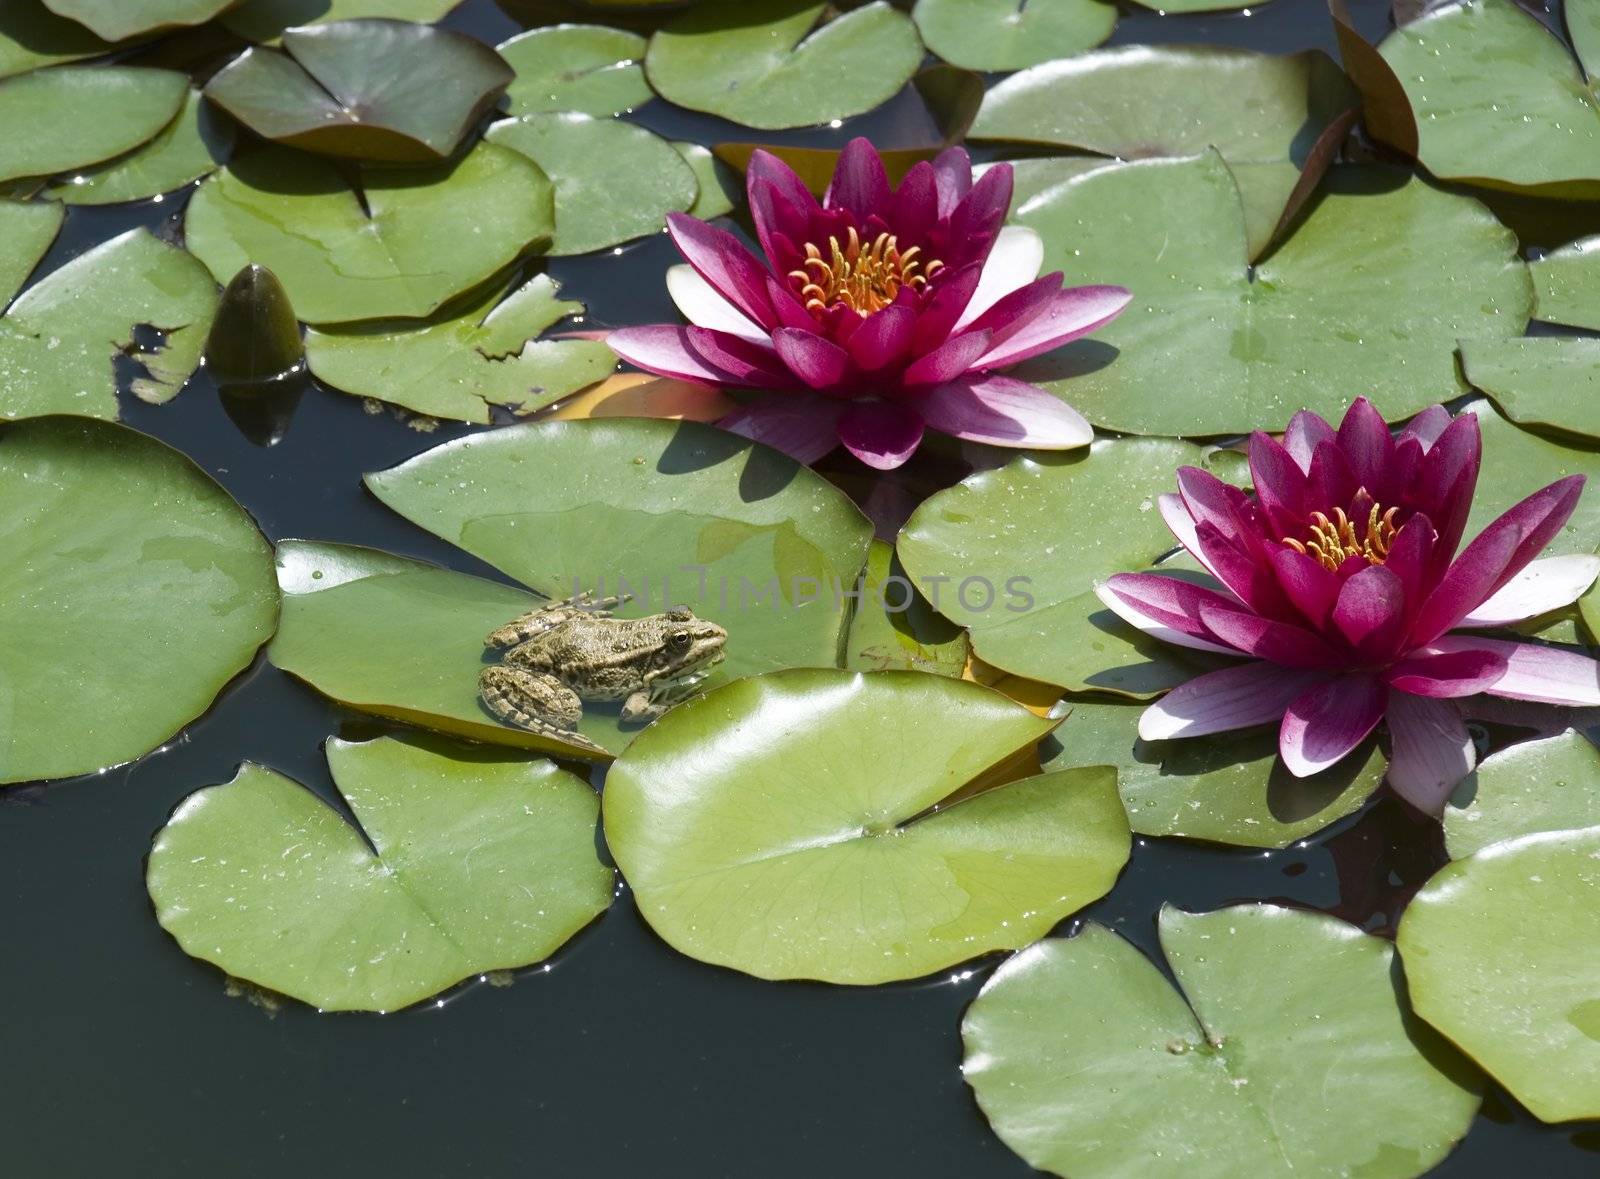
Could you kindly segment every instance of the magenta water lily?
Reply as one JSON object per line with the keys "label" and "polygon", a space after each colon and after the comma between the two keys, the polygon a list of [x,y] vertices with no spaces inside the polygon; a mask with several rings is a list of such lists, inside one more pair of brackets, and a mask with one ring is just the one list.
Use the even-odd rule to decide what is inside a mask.
{"label": "magenta water lily", "polygon": [[967,153],[957,147],[916,166],[892,189],[879,155],[868,141],[856,138],[842,152],[831,185],[820,204],[788,166],[768,152],[755,151],[748,168],[748,203],[766,260],[757,260],[733,234],[683,215],[669,217],[669,232],[688,263],[668,273],[669,292],[691,324],[635,327],[612,332],[608,340],[620,357],[653,374],[759,393],[721,425],[811,463],[840,444],[877,469],[896,469],[916,451],[926,429],[1001,446],[1064,449],[1086,445],[1093,433],[1081,415],[1051,393],[1000,371],[1085,336],[1120,313],[1130,295],[1114,285],[1063,288],[1061,272],[1040,276],[1043,243],[1031,229],[1001,226],[1012,200],[1012,167],[996,165],[975,182]]}
{"label": "magenta water lily", "polygon": [[1600,705],[1600,663],[1574,652],[1480,633],[1568,606],[1596,580],[1600,559],[1590,555],[1539,557],[1572,514],[1584,485],[1582,475],[1563,478],[1514,505],[1458,553],[1482,459],[1478,419],[1432,406],[1396,435],[1364,398],[1352,406],[1337,430],[1313,413],[1296,414],[1281,443],[1260,431],[1249,440],[1254,496],[1193,467],[1178,471],[1179,494],[1160,497],[1163,517],[1185,547],[1222,584],[1216,589],[1160,574],[1119,574],[1099,588],[1101,599],[1127,621],[1164,641],[1251,660],[1200,676],[1167,694],[1143,713],[1138,732],[1146,740],[1190,737],[1279,721],[1280,757],[1295,776],[1311,775],[1340,761],[1385,720],[1392,748],[1387,779],[1410,802],[1434,813],[1475,763],[1474,746],[1453,699],[1481,693],[1557,705]]}

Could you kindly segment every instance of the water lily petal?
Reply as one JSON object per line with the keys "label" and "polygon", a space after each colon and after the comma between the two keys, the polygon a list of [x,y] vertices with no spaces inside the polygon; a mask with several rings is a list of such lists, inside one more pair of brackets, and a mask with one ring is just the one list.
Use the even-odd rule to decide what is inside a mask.
{"label": "water lily petal", "polygon": [[1417,514],[1403,525],[1392,541],[1383,565],[1399,578],[1404,588],[1407,609],[1414,616],[1426,594],[1434,562],[1437,535],[1428,516]]}
{"label": "water lily petal", "polygon": [[1146,741],[1205,735],[1279,721],[1292,701],[1327,678],[1315,672],[1291,671],[1270,663],[1257,661],[1206,673],[1173,689],[1142,712],[1138,728],[1139,736]]}
{"label": "water lily petal", "polygon": [[1291,702],[1283,716],[1279,739],[1280,755],[1292,775],[1306,777],[1331,767],[1350,753],[1370,734],[1385,713],[1390,691],[1373,675],[1359,673],[1341,676],[1310,688]]}
{"label": "water lily petal", "polygon": [[1526,620],[1571,604],[1589,588],[1600,574],[1600,556],[1577,554],[1535,559],[1499,590],[1460,620],[1457,627],[1493,627]]}
{"label": "water lily petal", "polygon": [[768,334],[721,295],[688,264],[677,264],[668,269],[666,279],[669,294],[682,314],[694,325],[725,332],[763,343],[767,342]]}
{"label": "water lily petal", "polygon": [[[752,387],[747,380],[754,376],[754,387],[784,387],[793,381],[757,369],[748,363],[735,363],[730,367],[720,363],[722,349],[708,350],[696,342],[696,333],[706,333],[754,351],[757,346],[742,338],[698,328],[673,325],[651,325],[620,329],[609,333],[605,341],[619,357],[639,368],[657,375],[707,384]],[[768,352],[772,362],[781,366],[776,354]]]}
{"label": "water lily petal", "polygon": [[1210,524],[1237,547],[1246,548],[1249,543],[1248,532],[1253,513],[1249,497],[1239,488],[1223,482],[1210,472],[1198,467],[1183,466],[1175,473],[1180,495],[1196,524]]}
{"label": "water lily petal", "polygon": [[1347,457],[1336,441],[1324,441],[1315,448],[1308,473],[1305,506],[1308,514],[1314,510],[1329,511],[1332,507],[1350,503],[1360,485]]}
{"label": "water lily petal", "polygon": [[1394,471],[1394,443],[1387,423],[1366,397],[1358,397],[1348,409],[1340,425],[1337,437],[1338,444],[1349,462],[1359,485],[1381,504],[1388,504],[1393,498],[1390,487]]}
{"label": "water lily petal", "polygon": [[1254,612],[1276,618],[1287,611],[1289,604],[1269,565],[1264,564],[1224,536],[1220,530],[1207,521],[1196,525],[1196,535],[1205,565],[1225,586]]}
{"label": "water lily petal", "polygon": [[[990,257],[1011,204],[1014,186],[1013,168],[1008,164],[997,164],[987,170],[953,212],[948,222],[940,258],[948,266],[959,266],[973,260],[983,260]],[[1025,281],[1029,281],[1039,273],[1036,268]]]}
{"label": "water lily petal", "polygon": [[1397,690],[1423,697],[1443,699],[1465,697],[1485,691],[1502,678],[1509,666],[1503,654],[1483,649],[1441,650],[1436,647],[1421,648],[1391,666],[1384,674],[1385,682]]}
{"label": "water lily petal", "polygon": [[860,369],[869,372],[885,368],[901,360],[909,353],[918,323],[917,312],[911,307],[897,303],[881,310],[868,317],[851,337],[849,343],[849,354]]}
{"label": "water lily petal", "polygon": [[719,427],[784,452],[803,464],[814,463],[838,445],[837,423],[847,403],[813,394],[770,394],[740,408],[717,423]]}
{"label": "water lily petal", "polygon": [[1417,440],[1424,452],[1428,451],[1451,423],[1452,417],[1448,410],[1441,405],[1435,404],[1423,410],[1407,422],[1400,433],[1400,439],[1413,438]]}
{"label": "water lily petal", "polygon": [[1285,536],[1297,532],[1310,511],[1315,510],[1309,501],[1309,481],[1305,468],[1287,448],[1263,432],[1257,430],[1249,440],[1248,453],[1252,482],[1256,495],[1275,532]]}
{"label": "water lily petal", "polygon": [[748,203],[761,246],[777,270],[784,272],[798,264],[802,254],[801,247],[815,218],[821,213],[818,202],[795,172],[778,157],[759,148],[753,153],[746,170]]}
{"label": "water lily petal", "polygon": [[1439,534],[1439,556],[1445,560],[1455,553],[1469,516],[1481,461],[1481,430],[1476,416],[1467,412],[1454,419],[1427,450],[1418,476],[1411,490],[1412,506],[1428,515]]}
{"label": "water lily petal", "polygon": [[1340,579],[1313,558],[1284,545],[1267,548],[1267,558],[1287,599],[1314,629],[1320,630],[1331,623],[1333,609],[1341,590]]}
{"label": "water lily petal", "polygon": [[807,385],[816,390],[832,389],[838,386],[850,366],[850,356],[845,350],[822,336],[790,328],[778,328],[772,334],[773,347],[791,372]]}
{"label": "water lily petal", "polygon": [[956,330],[966,327],[1006,296],[1038,279],[1044,258],[1044,242],[1036,231],[1022,226],[1006,226],[1000,230],[982,265],[981,276],[977,288],[956,323]]}
{"label": "water lily petal", "polygon": [[823,199],[824,208],[845,210],[853,215],[860,227],[873,215],[884,217],[890,212],[891,188],[882,160],[869,139],[857,137],[849,141],[839,155],[832,179]]}
{"label": "water lily petal", "polygon": [[1431,645],[1432,649],[1445,652],[1464,651],[1485,651],[1503,657],[1507,668],[1496,681],[1483,690],[1494,695],[1543,703],[1570,706],[1600,706],[1600,663],[1586,655],[1536,644],[1486,638],[1473,635],[1446,635]]}
{"label": "water lily petal", "polygon": [[991,374],[973,376],[932,388],[914,403],[928,427],[955,437],[1004,446],[1059,450],[1088,445],[1093,439],[1093,428],[1076,410],[1042,388],[1009,377]]}
{"label": "water lily petal", "polygon": [[1426,644],[1450,629],[1506,585],[1534,559],[1566,523],[1577,503],[1586,480],[1579,474],[1558,481],[1525,498],[1486,527],[1453,562],[1421,610],[1413,629],[1413,642]]}
{"label": "water lily petal", "polygon": [[731,379],[725,382],[739,387],[759,389],[789,389],[799,386],[794,376],[774,350],[766,342],[758,343],[742,337],[703,328],[690,326],[686,331],[689,347],[712,367],[730,374]]}
{"label": "water lily petal", "polygon": [[991,349],[978,359],[976,367],[987,369],[1005,368],[1044,354],[1093,332],[1116,317],[1128,304],[1132,294],[1123,287],[1105,285],[1059,289],[1049,293],[1042,306],[1035,308],[1025,321],[1019,316],[1007,329],[989,321],[999,319],[1007,302],[1025,293],[1028,288],[1012,293],[993,307],[972,326],[991,330],[994,340]]}
{"label": "water lily petal", "polygon": [[1169,529],[1180,544],[1199,562],[1215,575],[1215,571],[1210,569],[1200,548],[1196,522],[1180,494],[1164,493],[1157,497],[1158,509]]}
{"label": "water lily petal", "polygon": [[1200,606],[1201,620],[1209,632],[1222,641],[1254,657],[1289,667],[1304,668],[1328,668],[1340,666],[1345,660],[1336,650],[1315,634],[1296,626],[1262,617],[1238,608],[1223,608],[1204,603]]}
{"label": "water lily petal", "polygon": [[987,332],[973,330],[951,337],[934,350],[920,357],[905,370],[902,381],[907,386],[936,385],[955,380],[971,371],[974,364],[989,348],[990,338]]}
{"label": "water lily petal", "polygon": [[1398,794],[1419,810],[1434,816],[1441,814],[1446,800],[1455,787],[1476,766],[1476,750],[1471,737],[1457,709],[1446,702],[1414,696],[1398,691],[1390,694],[1386,717],[1392,748],[1386,781]]}
{"label": "water lily petal", "polygon": [[1336,437],[1336,431],[1324,418],[1310,411],[1302,410],[1293,415],[1284,433],[1283,446],[1303,473],[1308,473],[1316,448],[1324,442],[1333,441]]}
{"label": "water lily petal", "polygon": [[912,409],[893,402],[873,401],[851,403],[840,418],[837,429],[839,439],[851,453],[867,465],[879,470],[893,470],[903,465],[916,450],[924,434],[924,425],[920,416]]}
{"label": "water lily petal", "polygon": [[1406,631],[1405,593],[1402,579],[1383,565],[1370,565],[1344,581],[1332,614],[1334,625],[1364,662],[1381,663],[1396,654],[1396,646]]}
{"label": "water lily petal", "polygon": [[938,217],[948,218],[971,191],[973,181],[970,157],[964,148],[952,147],[941,152],[932,162],[935,175],[938,200]]}
{"label": "water lily petal", "polygon": [[667,219],[669,234],[686,261],[719,293],[748,318],[766,329],[774,326],[776,322],[768,296],[766,282],[768,272],[732,233],[681,213],[669,213]]}
{"label": "water lily petal", "polygon": [[938,222],[939,204],[936,173],[933,164],[922,160],[908,170],[894,193],[890,222],[902,249],[927,242]]}
{"label": "water lily petal", "polygon": [[1180,646],[1229,655],[1243,654],[1215,640],[1200,621],[1199,605],[1203,600],[1230,606],[1232,601],[1217,592],[1181,579],[1157,574],[1117,574],[1094,588],[1099,600],[1129,624],[1159,640]]}
{"label": "water lily petal", "polygon": [[982,264],[974,262],[956,271],[941,271],[937,282],[931,284],[932,293],[921,310],[912,347],[913,352],[919,355],[933,350],[948,338],[977,289],[983,273]]}

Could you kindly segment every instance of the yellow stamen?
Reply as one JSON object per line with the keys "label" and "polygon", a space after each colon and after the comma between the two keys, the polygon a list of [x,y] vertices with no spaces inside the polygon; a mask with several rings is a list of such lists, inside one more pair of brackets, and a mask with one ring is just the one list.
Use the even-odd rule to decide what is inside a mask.
{"label": "yellow stamen", "polygon": [[788,275],[809,311],[818,318],[830,307],[840,303],[864,317],[892,304],[903,287],[921,288],[944,267],[938,259],[924,263],[920,258],[921,248],[914,246],[902,252],[894,235],[882,232],[864,248],[856,228],[850,227],[843,245],[836,236],[829,236],[827,258],[816,244],[806,243],[803,266]]}
{"label": "yellow stamen", "polygon": [[1336,572],[1345,561],[1353,557],[1363,558],[1371,565],[1384,564],[1398,530],[1393,522],[1398,510],[1390,507],[1386,511],[1374,503],[1368,515],[1363,533],[1358,536],[1354,522],[1349,519],[1342,508],[1336,508],[1332,520],[1322,512],[1312,512],[1308,539],[1302,540],[1285,537],[1281,542],[1303,555],[1309,555],[1331,572]]}

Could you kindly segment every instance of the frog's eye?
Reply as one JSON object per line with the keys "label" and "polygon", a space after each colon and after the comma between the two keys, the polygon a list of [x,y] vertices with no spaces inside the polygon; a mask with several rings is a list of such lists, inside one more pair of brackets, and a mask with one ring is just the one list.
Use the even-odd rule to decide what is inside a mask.
{"label": "frog's eye", "polygon": [[668,647],[675,652],[680,652],[688,650],[692,641],[692,635],[687,631],[675,631],[668,636]]}

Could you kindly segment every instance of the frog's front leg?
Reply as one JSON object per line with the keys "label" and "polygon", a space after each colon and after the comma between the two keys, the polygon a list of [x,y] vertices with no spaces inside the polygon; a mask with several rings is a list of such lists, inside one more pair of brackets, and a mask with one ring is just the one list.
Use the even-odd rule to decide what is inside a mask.
{"label": "frog's front leg", "polygon": [[620,720],[625,723],[645,724],[656,719],[669,709],[695,693],[704,679],[704,675],[695,675],[676,680],[658,681],[628,696],[621,707]]}
{"label": "frog's front leg", "polygon": [[541,605],[491,632],[485,640],[486,647],[500,649],[514,647],[569,621],[579,618],[612,618],[616,608],[629,600],[631,595],[612,596],[597,598],[588,590],[566,599]]}
{"label": "frog's front leg", "polygon": [[483,669],[479,679],[480,696],[490,712],[503,722],[518,728],[552,737],[563,742],[604,753],[603,749],[575,730],[582,717],[582,703],[578,695],[550,674],[505,665],[494,665]]}

